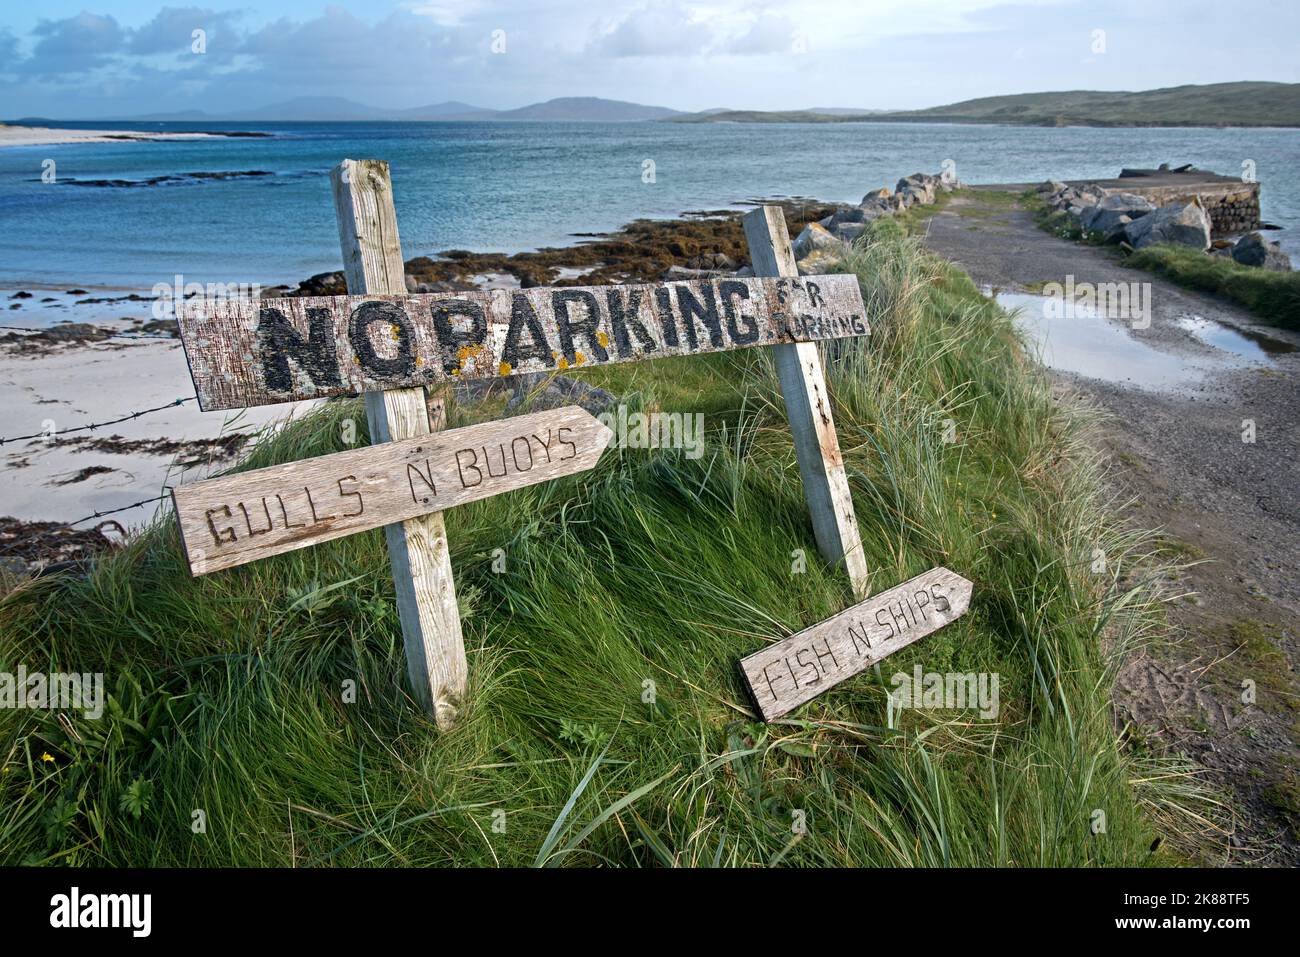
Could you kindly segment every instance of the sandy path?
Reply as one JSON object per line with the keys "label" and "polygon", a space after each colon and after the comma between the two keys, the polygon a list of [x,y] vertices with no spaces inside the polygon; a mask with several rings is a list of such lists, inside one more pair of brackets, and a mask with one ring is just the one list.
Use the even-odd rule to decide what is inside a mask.
{"label": "sandy path", "polygon": [[[1110,414],[1103,437],[1113,468],[1112,481],[1121,501],[1130,500],[1129,517],[1142,528],[1163,528],[1185,560],[1205,562],[1186,570],[1177,586],[1196,594],[1169,606],[1170,617],[1183,643],[1142,656],[1123,671],[1115,688],[1117,712],[1175,751],[1188,753],[1211,770],[1218,784],[1236,794],[1235,810],[1243,816],[1228,859],[1300,864],[1295,821],[1268,796],[1274,788],[1294,781],[1298,746],[1294,721],[1298,695],[1295,666],[1300,659],[1300,420],[1300,353],[1274,354],[1265,365],[1223,365],[1219,372],[1175,392],[1157,392],[1054,372],[1061,390],[1080,394]],[[1114,251],[1060,240],[1037,228],[1029,213],[977,200],[958,199],[930,220],[927,245],[970,272],[978,282],[1013,291],[1035,290],[1044,282],[1151,282],[1152,324],[1146,331],[1123,330],[1158,352],[1195,361],[1211,348],[1185,330],[1188,314],[1299,346],[1300,336],[1263,325],[1239,307],[1175,286],[1146,272],[1122,268]],[[1255,683],[1257,702],[1242,703],[1242,681]],[[1242,442],[1243,419],[1255,422],[1255,442]]]}

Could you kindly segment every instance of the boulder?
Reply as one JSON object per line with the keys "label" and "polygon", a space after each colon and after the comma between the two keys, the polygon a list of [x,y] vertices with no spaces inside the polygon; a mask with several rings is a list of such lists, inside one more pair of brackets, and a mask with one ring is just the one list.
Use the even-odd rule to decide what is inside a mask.
{"label": "boulder", "polygon": [[883,197],[866,198],[859,208],[863,209],[864,213],[874,218],[881,215],[889,215],[900,210],[904,207],[902,198],[893,193]]}
{"label": "boulder", "polygon": [[916,173],[899,180],[896,189],[896,195],[903,197],[904,204],[909,207],[913,205],[934,203],[936,194],[944,187],[941,177],[923,173]]}
{"label": "boulder", "polygon": [[835,247],[831,249],[818,249],[797,261],[799,275],[815,275],[838,271],[841,267],[842,258],[846,250],[845,246],[839,240],[835,240]]}
{"label": "boulder", "polygon": [[1108,195],[1104,188],[1094,185],[1093,183],[1083,187],[1078,190],[1078,203],[1081,205],[1095,205],[1106,199]]}
{"label": "boulder", "polygon": [[675,264],[668,267],[663,273],[661,277],[663,281],[685,281],[702,279],[712,277],[716,271],[709,269],[698,269],[680,266]]}
{"label": "boulder", "polygon": [[908,187],[921,188],[927,187],[933,191],[939,188],[942,182],[941,177],[924,173],[914,173],[899,180],[895,188],[895,192],[900,192]]}
{"label": "boulder", "polygon": [[1040,194],[1054,195],[1063,192],[1067,187],[1065,183],[1058,181],[1048,180],[1037,187],[1036,192]]}
{"label": "boulder", "polygon": [[1211,246],[1211,224],[1208,216],[1198,200],[1185,204],[1177,204],[1161,207],[1128,223],[1124,228],[1124,236],[1130,245],[1138,249],[1162,243],[1187,246],[1204,250]]}
{"label": "boulder", "polygon": [[1243,265],[1281,272],[1291,271],[1292,267],[1289,256],[1281,250],[1279,244],[1267,241],[1259,232],[1252,232],[1239,240],[1231,249],[1230,255],[1233,260]]}
{"label": "boulder", "polygon": [[1154,211],[1156,207],[1145,198],[1131,194],[1122,193],[1105,197],[1094,205],[1084,207],[1080,216],[1080,224],[1086,230],[1101,234],[1106,241],[1117,241],[1123,237],[1125,228],[1133,221]]}
{"label": "boulder", "polygon": [[1102,240],[1107,243],[1118,242],[1125,238],[1126,227],[1134,220],[1128,215],[1122,214],[1112,220],[1108,219],[1104,220],[1104,224],[1096,230],[1101,233]]}
{"label": "boulder", "polygon": [[1101,190],[1097,205],[1106,209],[1118,209],[1122,210],[1135,219],[1154,211],[1158,208],[1154,203],[1141,195],[1130,193],[1119,193],[1107,194]]}
{"label": "boulder", "polygon": [[882,188],[868,192],[863,198],[862,205],[866,205],[873,200],[885,200],[889,198],[891,194],[888,188]]}
{"label": "boulder", "polygon": [[831,231],[833,235],[843,243],[852,244],[867,228],[868,222],[845,222],[835,225]]}
{"label": "boulder", "polygon": [[901,197],[906,207],[932,204],[935,200],[935,194],[934,187],[927,185],[909,186],[898,191],[897,195]]}
{"label": "boulder", "polygon": [[736,268],[734,261],[724,253],[716,252],[698,254],[686,262],[688,268],[717,271],[730,271]]}
{"label": "boulder", "polygon": [[844,224],[850,224],[863,223],[868,213],[862,206],[849,206],[840,209],[830,217],[830,223],[825,225],[828,230],[834,231],[834,227]]}
{"label": "boulder", "polygon": [[843,249],[840,241],[825,228],[818,223],[809,223],[793,242],[793,250],[796,260],[801,260],[819,251]]}

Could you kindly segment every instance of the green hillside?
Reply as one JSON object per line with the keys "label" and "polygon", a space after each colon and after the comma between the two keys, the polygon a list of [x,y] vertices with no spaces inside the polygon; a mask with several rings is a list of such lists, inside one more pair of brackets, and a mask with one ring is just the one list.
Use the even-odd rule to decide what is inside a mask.
{"label": "green hillside", "polygon": [[1145,125],[1300,126],[1300,85],[1268,82],[1241,82],[1179,87],[1137,92],[1068,91],[981,98],[925,110],[890,114],[891,118],[907,117],[1040,125]]}
{"label": "green hillside", "polygon": [[1265,82],[1238,82],[1208,85],[1193,85],[1137,92],[1117,91],[1076,91],[1033,93],[981,98],[920,110],[856,115],[824,114],[805,111],[733,111],[672,117],[670,122],[889,122],[912,121],[990,123],[1044,126],[1300,126],[1300,84]]}

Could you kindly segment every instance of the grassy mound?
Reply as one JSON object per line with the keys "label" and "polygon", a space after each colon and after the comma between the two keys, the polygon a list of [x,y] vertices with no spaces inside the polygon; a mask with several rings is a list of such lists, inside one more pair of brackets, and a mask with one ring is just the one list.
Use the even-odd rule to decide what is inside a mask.
{"label": "grassy mound", "polygon": [[[1146,863],[1163,816],[1178,813],[1170,775],[1136,763],[1118,743],[1107,695],[1116,651],[1148,634],[1159,617],[1151,588],[1119,584],[1142,542],[1108,523],[1079,419],[1053,402],[1047,385],[1024,362],[1012,325],[963,275],[928,256],[886,221],[849,257],[874,321],[871,339],[833,348],[827,375],[876,592],[941,563],[977,584],[969,615],[770,726],[754,721],[735,670],[738,657],[851,604],[846,580],[817,557],[767,349],[591,371],[590,377],[640,408],[705,413],[709,439],[702,458],[664,450],[610,450],[594,472],[452,510],[448,526],[471,665],[471,699],[461,725],[441,735],[404,694],[405,669],[383,537],[378,530],[192,581],[187,575],[167,516],[124,551],[95,563],[85,577],[55,576],[30,582],[0,602],[0,670],[103,671],[112,697],[103,720],[29,710],[0,712],[0,858],[7,862],[113,865],[765,865],[1130,865]],[[932,672],[997,672],[1001,684],[999,717],[932,709],[887,716],[888,676],[917,664]],[[344,420],[365,421],[356,401],[337,402],[258,445],[246,468],[340,450]],[[460,423],[488,410],[458,409]]]}

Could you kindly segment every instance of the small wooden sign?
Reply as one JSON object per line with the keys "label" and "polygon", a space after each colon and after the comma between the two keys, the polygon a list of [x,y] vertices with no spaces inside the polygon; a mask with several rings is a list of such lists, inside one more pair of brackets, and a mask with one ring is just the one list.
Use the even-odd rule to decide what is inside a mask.
{"label": "small wooden sign", "polygon": [[775,719],[853,676],[891,654],[948,624],[968,611],[973,583],[940,566],[740,660],[740,669],[750,693],[764,720]]}
{"label": "small wooden sign", "polygon": [[362,295],[264,300],[206,300],[185,304],[179,314],[180,331],[200,405],[206,411],[434,384],[446,380],[496,377],[772,345],[869,335],[856,276],[825,275],[808,278],[730,278],[601,287],[564,287],[409,295]]}
{"label": "small wooden sign", "polygon": [[195,576],[438,511],[594,467],[613,433],[579,406],[570,407],[434,433],[179,486],[172,493],[186,557]]}

